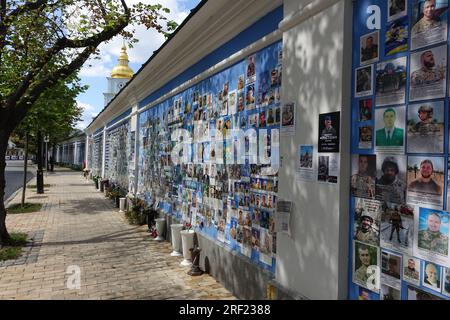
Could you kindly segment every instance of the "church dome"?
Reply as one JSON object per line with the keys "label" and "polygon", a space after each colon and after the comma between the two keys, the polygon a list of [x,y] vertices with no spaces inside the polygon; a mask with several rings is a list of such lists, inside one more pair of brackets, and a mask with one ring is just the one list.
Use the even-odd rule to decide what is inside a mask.
{"label": "church dome", "polygon": [[128,61],[128,56],[127,54],[125,45],[123,45],[121,49],[121,52],[118,61],[119,61],[118,65],[113,68],[111,75],[112,78],[120,78],[131,79],[134,73],[134,72],[128,65],[129,59]]}

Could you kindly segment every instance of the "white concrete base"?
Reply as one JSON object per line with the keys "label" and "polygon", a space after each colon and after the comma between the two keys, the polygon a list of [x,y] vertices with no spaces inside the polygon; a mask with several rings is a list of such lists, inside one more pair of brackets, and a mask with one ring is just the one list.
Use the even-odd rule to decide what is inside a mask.
{"label": "white concrete base", "polygon": [[119,201],[119,212],[124,212],[125,210],[126,198],[120,198]]}
{"label": "white concrete base", "polygon": [[179,264],[182,266],[191,267],[192,265],[192,263],[190,259],[189,260],[185,259]]}
{"label": "white concrete base", "polygon": [[165,218],[157,218],[159,219],[155,219],[156,224],[157,236],[154,240],[159,241],[163,241],[164,239],[163,235],[162,237],[164,231],[165,223],[166,222]]}
{"label": "white concrete base", "polygon": [[182,256],[182,253],[179,252],[174,250],[170,255],[173,257],[177,257]]}
{"label": "white concrete base", "polygon": [[180,231],[181,233],[183,226],[183,224],[172,224],[171,227],[171,236],[173,252],[172,251],[171,256],[180,256],[182,255],[181,250],[182,252],[182,243]]}
{"label": "white concrete base", "polygon": [[191,253],[189,249],[193,248],[194,244],[194,239],[195,231],[193,230],[183,230],[179,233],[181,234],[182,242],[182,247],[184,260],[180,263],[180,265],[185,266],[191,266],[192,264],[191,257]]}

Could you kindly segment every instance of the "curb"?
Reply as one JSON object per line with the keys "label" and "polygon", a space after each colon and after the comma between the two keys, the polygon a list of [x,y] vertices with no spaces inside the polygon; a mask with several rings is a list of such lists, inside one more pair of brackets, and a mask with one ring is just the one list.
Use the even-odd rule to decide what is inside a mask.
{"label": "curb", "polygon": [[[21,187],[13,193],[8,199],[4,200],[4,204],[5,208],[7,208],[9,203],[20,193],[22,192],[23,188],[24,187]],[[27,187],[31,182],[36,180],[36,176],[35,176],[26,183]],[[34,165],[31,165],[33,168],[35,170]]]}

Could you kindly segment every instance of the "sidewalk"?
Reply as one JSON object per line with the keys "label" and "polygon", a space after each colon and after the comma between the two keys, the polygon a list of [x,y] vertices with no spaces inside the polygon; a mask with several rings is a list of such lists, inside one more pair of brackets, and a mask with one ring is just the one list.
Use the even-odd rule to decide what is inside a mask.
{"label": "sidewalk", "polygon": [[[41,212],[7,216],[7,224],[9,232],[26,232],[33,239],[33,243],[25,249],[21,259],[0,263],[0,299],[202,299],[236,299],[223,286],[208,275],[192,277],[185,273],[189,270],[180,266],[181,258],[170,257],[171,247],[168,242],[158,242],[151,240],[145,226],[139,227],[129,225],[123,216],[103,194],[96,191],[92,182],[85,180],[80,173],[57,167],[55,174],[49,174],[45,179],[45,183],[51,185],[43,195],[36,194],[35,189],[27,191],[27,202],[42,202],[43,207]],[[72,280],[78,267],[80,271],[80,289],[68,289],[67,284],[77,284]],[[21,202],[19,194],[9,204]],[[35,178],[30,183],[35,184]]]}

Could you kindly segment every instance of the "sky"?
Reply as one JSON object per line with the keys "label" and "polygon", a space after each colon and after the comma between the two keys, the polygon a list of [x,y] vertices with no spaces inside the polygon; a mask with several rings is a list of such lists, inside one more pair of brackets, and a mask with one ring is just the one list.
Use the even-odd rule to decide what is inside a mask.
{"label": "sky", "polygon": [[[75,126],[79,129],[85,129],[96,115],[104,108],[104,99],[103,94],[107,89],[107,79],[113,68],[117,64],[122,44],[122,37],[115,37],[110,43],[99,45],[100,53],[100,59],[92,59],[86,62],[80,71],[81,84],[90,86],[88,90],[77,97],[77,105],[83,108],[82,120]],[[165,37],[153,30],[148,30],[144,27],[137,27],[135,36],[140,41],[131,48],[127,48],[128,57],[130,61],[129,65],[133,70],[136,73],[140,68],[150,57],[165,41]],[[179,25],[189,14],[191,9],[193,9],[199,4],[201,0],[151,0],[151,3],[159,3],[171,10],[168,19],[176,21]],[[128,4],[139,2],[138,0],[127,0]],[[144,3],[148,3],[150,0],[139,0]]]}

